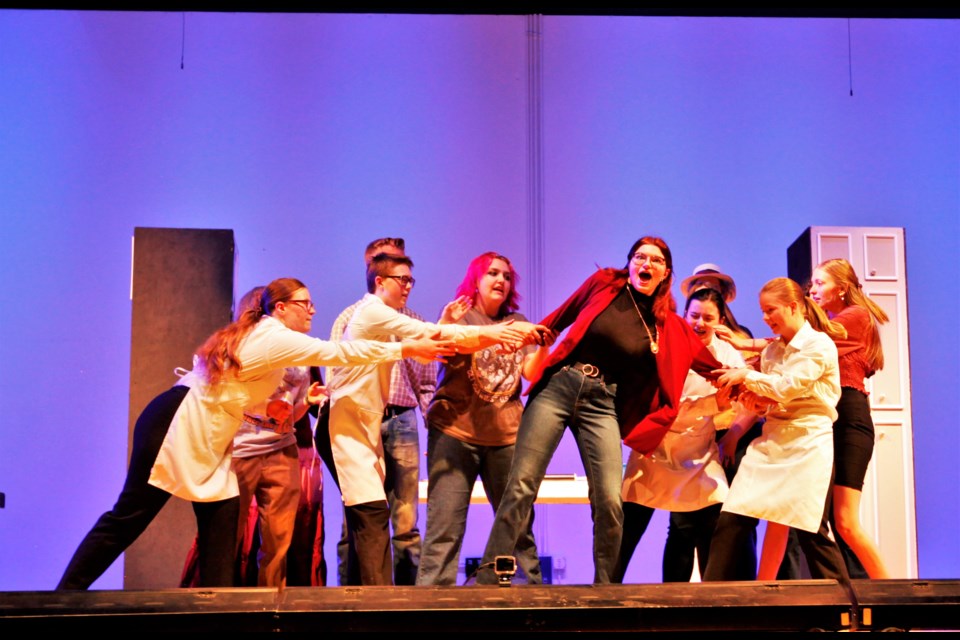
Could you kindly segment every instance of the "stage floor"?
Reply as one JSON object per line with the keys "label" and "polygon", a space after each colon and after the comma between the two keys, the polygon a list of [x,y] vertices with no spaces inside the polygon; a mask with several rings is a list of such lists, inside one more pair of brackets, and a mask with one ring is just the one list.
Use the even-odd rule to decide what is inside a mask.
{"label": "stage floor", "polygon": [[854,581],[849,590],[833,581],[814,580],[781,582],[552,586],[382,587],[333,587],[273,589],[179,589],[148,591],[10,592],[0,594],[0,629],[37,632],[65,629],[72,631],[324,631],[485,632],[508,631],[687,631],[710,630],[792,631],[889,630],[960,630],[960,581]]}

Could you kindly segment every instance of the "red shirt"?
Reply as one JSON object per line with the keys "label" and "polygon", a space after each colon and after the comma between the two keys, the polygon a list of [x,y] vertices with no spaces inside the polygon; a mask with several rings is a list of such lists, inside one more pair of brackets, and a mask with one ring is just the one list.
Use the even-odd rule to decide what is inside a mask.
{"label": "red shirt", "polygon": [[872,336],[872,324],[869,311],[863,307],[851,304],[831,319],[842,325],[847,330],[848,338],[835,341],[838,349],[841,387],[849,387],[860,391],[866,394],[864,379],[871,376],[875,373],[871,368],[865,356],[867,343]]}

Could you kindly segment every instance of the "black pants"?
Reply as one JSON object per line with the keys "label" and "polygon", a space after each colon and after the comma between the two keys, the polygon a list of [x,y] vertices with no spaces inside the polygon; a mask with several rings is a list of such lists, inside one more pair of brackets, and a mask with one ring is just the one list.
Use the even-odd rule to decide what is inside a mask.
{"label": "black pants", "polygon": [[[755,530],[758,522],[756,518],[726,512],[722,512],[718,521],[711,546],[709,561],[703,577],[704,581],[730,581],[737,580],[737,549],[742,547],[744,537],[748,535],[750,530]],[[821,519],[819,530],[814,533],[796,530],[799,543],[807,562],[811,577],[818,579],[834,579],[844,583],[849,582],[849,577],[838,547],[834,541],[830,539],[826,516]]]}
{"label": "black pants", "polygon": [[349,539],[348,580],[351,585],[358,580],[361,585],[393,585],[393,567],[389,528],[390,513],[386,501],[377,501],[345,507],[345,516]]}
{"label": "black pants", "polygon": [[[791,529],[789,534],[788,543],[783,562],[778,572],[777,580],[791,580],[808,578],[809,576],[804,570],[804,554],[800,548],[796,529]],[[853,579],[865,579],[869,577],[861,562],[847,544],[837,532],[833,510],[831,508],[829,518],[830,526],[846,566],[849,576]]]}
{"label": "black pants", "polygon": [[[671,512],[667,538],[664,548],[662,564],[662,582],[689,582],[692,576],[695,550],[700,574],[704,573],[709,556],[709,549],[721,506],[717,504],[693,512]],[[631,558],[654,513],[654,509],[631,502],[623,502],[624,522],[619,558],[612,577],[613,583],[622,583]],[[755,539],[755,529],[752,538],[749,533],[743,538],[738,564],[737,579],[748,580],[755,579],[756,573],[755,556],[755,547],[750,551]]]}
{"label": "black pants", "polygon": [[[700,575],[704,573],[707,565],[712,538],[721,508],[720,503],[690,512],[671,512],[667,540],[665,544],[663,560],[663,582],[689,582],[692,575],[695,549]],[[751,574],[738,571],[739,579],[749,580],[755,578],[755,569]],[[749,535],[744,544],[744,548],[751,543]],[[746,554],[740,552],[741,558]]]}
{"label": "black pants", "polygon": [[[112,510],[103,514],[78,547],[56,589],[88,589],[142,533],[165,505],[172,495],[147,483],[150,473],[175,413],[189,390],[183,386],[175,386],[158,396],[144,409],[137,421],[134,431],[132,453],[124,487]],[[199,586],[232,586],[239,503],[238,497],[217,502],[193,503],[198,529]]]}
{"label": "black pants", "polygon": [[654,509],[638,503],[623,501],[623,527],[620,550],[617,562],[611,576],[611,583],[622,583],[627,569],[635,549],[645,532],[654,513]]}

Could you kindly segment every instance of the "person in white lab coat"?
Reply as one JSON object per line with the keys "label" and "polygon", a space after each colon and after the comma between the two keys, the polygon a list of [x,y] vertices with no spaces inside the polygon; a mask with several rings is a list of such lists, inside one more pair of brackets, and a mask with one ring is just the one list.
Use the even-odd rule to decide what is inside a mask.
{"label": "person in white lab coat", "polygon": [[194,370],[185,374],[175,386],[156,397],[139,416],[134,431],[132,451],[125,486],[112,510],[103,514],[78,547],[56,589],[87,589],[150,524],[172,495],[191,501],[197,518],[198,538],[199,587],[232,586],[239,503],[237,477],[231,469],[233,440],[247,410],[256,413],[279,386],[287,366],[351,365],[392,361],[408,356],[430,359],[454,353],[450,342],[420,339],[391,344],[371,341],[332,343],[307,336],[315,310],[307,287],[294,278],[281,278],[270,283],[262,293],[261,302],[209,338],[194,357]]}
{"label": "person in white lab coat", "polygon": [[735,580],[736,552],[741,539],[758,518],[768,521],[758,572],[759,580],[775,580],[791,527],[796,529],[813,578],[849,580],[839,549],[828,533],[826,508],[833,472],[833,446],[832,425],[838,415],[835,408],[840,395],[838,353],[834,340],[847,334],[841,325],[832,322],[814,301],[805,297],[798,283],[783,277],[769,281],[760,291],[760,304],[765,322],[779,339],[768,344],[761,354],[760,372],[747,368],[722,371],[717,383],[726,387],[740,386],[739,397],[744,406],[758,408],[768,403],[763,434],[751,443],[729,490],[712,541],[704,581]]}

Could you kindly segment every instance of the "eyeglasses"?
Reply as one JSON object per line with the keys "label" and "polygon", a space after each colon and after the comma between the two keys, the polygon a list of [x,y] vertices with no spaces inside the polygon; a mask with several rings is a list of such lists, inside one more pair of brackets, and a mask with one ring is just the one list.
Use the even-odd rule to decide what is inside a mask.
{"label": "eyeglasses", "polygon": [[296,304],[302,307],[305,311],[310,312],[315,311],[315,307],[311,300],[289,300],[285,302],[288,304]]}
{"label": "eyeglasses", "polygon": [[401,286],[405,287],[409,285],[409,286],[413,287],[416,281],[414,277],[406,275],[385,275],[383,277],[397,280]]}
{"label": "eyeglasses", "polygon": [[666,261],[663,257],[641,253],[642,252],[637,252],[631,258],[632,262],[638,265],[648,262],[655,266],[662,267],[666,267]]}

